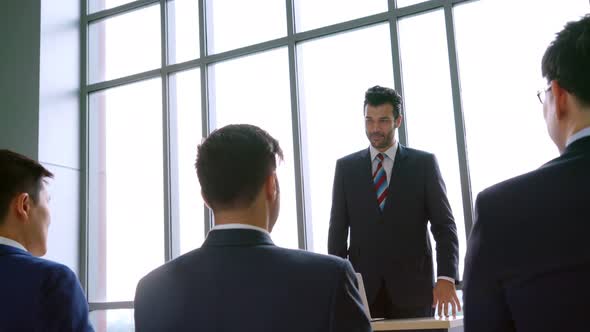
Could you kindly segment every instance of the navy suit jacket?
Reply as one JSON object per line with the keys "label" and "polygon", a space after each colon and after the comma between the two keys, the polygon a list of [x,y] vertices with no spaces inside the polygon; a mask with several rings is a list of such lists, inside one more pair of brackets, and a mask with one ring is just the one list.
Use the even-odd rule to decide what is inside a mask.
{"label": "navy suit jacket", "polygon": [[[458,279],[458,241],[456,228],[444,185],[435,156],[429,153],[405,147],[399,144],[392,170],[388,194],[383,212],[379,208],[372,178],[371,158],[369,149],[359,151],[338,160],[336,165],[328,244],[328,253],[349,259],[356,271],[362,273],[369,303],[375,300],[383,279],[393,304],[403,307],[431,306],[432,302],[432,289],[434,284],[432,250],[427,225],[430,220],[433,235],[436,242],[438,275]],[[350,244],[346,243],[350,228]]]}
{"label": "navy suit jacket", "polygon": [[260,231],[243,229],[214,230],[209,233],[202,247],[186,254],[164,265],[145,276],[138,284],[135,299],[135,331],[205,331],[228,332],[240,331],[263,332],[267,331],[298,332],[322,332],[371,331],[369,320],[365,314],[357,288],[355,275],[349,263],[338,258],[297,250],[286,249],[275,246],[268,235]]}
{"label": "navy suit jacket", "polygon": [[589,331],[588,323],[590,291],[590,246],[588,240],[590,229],[590,136],[574,142],[560,156],[536,170],[493,186],[480,193],[476,201],[474,226],[469,238],[464,277],[464,307],[465,331],[485,332],[490,331]]}
{"label": "navy suit jacket", "polygon": [[75,274],[66,266],[47,260],[35,257],[23,250],[9,246],[0,244],[0,331],[93,331],[88,319],[88,304]]}

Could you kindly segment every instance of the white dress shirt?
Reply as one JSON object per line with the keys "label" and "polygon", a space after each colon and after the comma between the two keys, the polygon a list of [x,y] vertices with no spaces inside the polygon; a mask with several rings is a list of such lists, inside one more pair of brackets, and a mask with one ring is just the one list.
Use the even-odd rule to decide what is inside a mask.
{"label": "white dress shirt", "polygon": [[398,146],[398,142],[396,141],[393,146],[392,146],[387,150],[385,152],[381,152],[371,145],[370,148],[370,152],[372,163],[372,174],[374,174],[377,168],[379,161],[377,157],[378,154],[381,153],[385,156],[383,160],[382,165],[386,173],[387,183],[389,184],[396,154]]}
{"label": "white dress shirt", "polygon": [[[370,146],[370,153],[372,164],[372,174],[374,174],[378,166],[379,160],[377,157],[377,154],[381,153],[385,156],[382,162],[382,166],[386,172],[387,180],[387,184],[389,185],[391,177],[393,167],[398,147],[398,142],[396,141],[393,146],[392,146],[384,152],[381,152],[371,145]],[[455,279],[445,276],[440,276],[436,279],[441,279],[449,281],[455,284]]]}
{"label": "white dress shirt", "polygon": [[583,129],[572,135],[568,138],[566,143],[566,147],[573,143],[573,142],[585,137],[590,136],[590,127],[587,127]]}
{"label": "white dress shirt", "polygon": [[270,236],[270,234],[266,229],[251,225],[246,224],[234,223],[230,223],[232,224],[227,224],[217,225],[212,228],[211,231],[219,230],[236,229],[243,229],[256,230],[265,233]]}
{"label": "white dress shirt", "polygon": [[11,239],[0,236],[0,244],[14,247],[22,250],[27,251],[27,250],[23,245],[18,242]]}

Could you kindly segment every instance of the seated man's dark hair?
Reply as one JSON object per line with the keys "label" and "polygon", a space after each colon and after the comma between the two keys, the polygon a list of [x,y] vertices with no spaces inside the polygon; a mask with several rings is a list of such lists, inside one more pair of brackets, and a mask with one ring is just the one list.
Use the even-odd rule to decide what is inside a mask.
{"label": "seated man's dark hair", "polygon": [[239,124],[226,126],[211,133],[198,148],[196,167],[203,195],[212,209],[243,207],[251,204],[261,189],[266,179],[276,168],[276,156],[283,157],[282,151],[277,140],[260,128],[252,125]]}

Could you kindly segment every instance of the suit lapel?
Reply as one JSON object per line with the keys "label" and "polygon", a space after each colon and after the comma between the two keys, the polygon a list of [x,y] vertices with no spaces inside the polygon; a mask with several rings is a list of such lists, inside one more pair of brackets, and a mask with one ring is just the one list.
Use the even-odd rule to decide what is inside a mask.
{"label": "suit lapel", "polygon": [[404,176],[403,174],[405,170],[405,159],[407,156],[407,152],[404,146],[398,143],[398,147],[395,158],[388,187],[388,193],[383,212],[385,215],[391,208],[391,207],[395,201],[395,199],[402,190],[398,184],[400,183],[399,179]]}

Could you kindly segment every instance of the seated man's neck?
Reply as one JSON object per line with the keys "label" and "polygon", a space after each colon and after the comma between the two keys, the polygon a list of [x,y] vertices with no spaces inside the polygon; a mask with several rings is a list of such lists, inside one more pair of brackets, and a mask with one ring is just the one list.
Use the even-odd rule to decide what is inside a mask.
{"label": "seated man's neck", "polygon": [[254,226],[268,230],[268,215],[262,211],[258,211],[254,209],[241,209],[237,210],[232,210],[218,211],[214,212],[215,220],[215,225],[238,224],[242,224]]}

